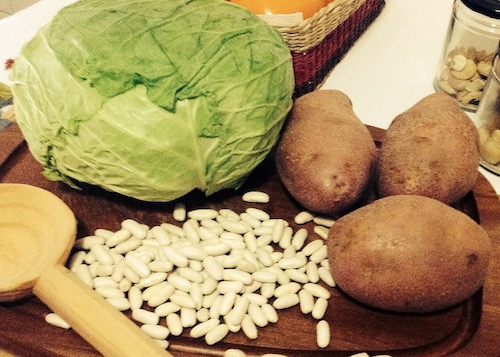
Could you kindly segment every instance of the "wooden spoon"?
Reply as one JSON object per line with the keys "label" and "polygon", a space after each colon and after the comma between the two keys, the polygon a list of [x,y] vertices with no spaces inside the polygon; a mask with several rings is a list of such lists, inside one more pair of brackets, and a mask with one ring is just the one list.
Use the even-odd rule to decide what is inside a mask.
{"label": "wooden spoon", "polygon": [[15,301],[34,294],[39,298],[53,311],[67,321],[74,330],[105,356],[172,356],[149,337],[134,323],[122,313],[115,309],[63,265],[69,255],[75,240],[77,223],[74,214],[65,203],[52,193],[37,187],[21,184],[0,184],[0,301]]}

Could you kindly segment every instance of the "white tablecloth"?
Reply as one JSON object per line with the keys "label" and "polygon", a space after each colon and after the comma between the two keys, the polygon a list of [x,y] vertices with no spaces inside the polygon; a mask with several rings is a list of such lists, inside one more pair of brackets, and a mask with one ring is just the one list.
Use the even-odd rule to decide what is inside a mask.
{"label": "white tablecloth", "polygon": [[[356,113],[365,124],[386,129],[395,116],[413,105],[425,96],[434,92],[433,79],[436,72],[451,14],[453,0],[386,0],[386,5],[379,16],[359,39],[325,81],[321,88],[342,90],[351,98]],[[17,56],[23,44],[33,36],[37,30],[51,19],[60,9],[76,0],[42,0],[34,5],[12,16],[0,20],[0,62]],[[493,186],[496,192],[500,195],[500,178],[480,168],[481,172]],[[0,82],[8,83],[8,72],[2,66],[0,70]]]}

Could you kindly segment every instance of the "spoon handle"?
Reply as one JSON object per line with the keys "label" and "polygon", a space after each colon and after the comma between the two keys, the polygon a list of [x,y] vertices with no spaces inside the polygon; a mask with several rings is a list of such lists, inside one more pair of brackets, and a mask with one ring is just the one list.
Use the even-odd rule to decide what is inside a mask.
{"label": "spoon handle", "polygon": [[57,265],[45,269],[37,280],[33,288],[34,294],[39,298],[53,311],[59,315],[82,337],[106,357],[146,356],[150,357],[157,356],[173,356],[161,347],[142,331],[138,326],[122,313],[111,306],[107,302],[62,265]]}

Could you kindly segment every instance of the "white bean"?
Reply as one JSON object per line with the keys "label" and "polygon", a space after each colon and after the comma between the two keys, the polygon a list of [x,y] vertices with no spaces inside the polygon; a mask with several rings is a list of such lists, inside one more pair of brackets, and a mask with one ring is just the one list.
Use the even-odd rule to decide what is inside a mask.
{"label": "white bean", "polygon": [[184,268],[179,268],[175,271],[182,277],[183,277],[193,283],[202,283],[204,280],[203,274],[202,274],[198,271],[196,271],[191,268],[187,267],[182,267]]}
{"label": "white bean", "polygon": [[294,222],[297,224],[304,224],[309,222],[313,220],[314,218],[313,214],[307,211],[300,211],[294,218]]}
{"label": "white bean", "polygon": [[101,296],[105,298],[125,298],[125,296],[124,292],[120,290],[116,287],[104,286],[96,288],[95,287],[95,291]]}
{"label": "white bean", "polygon": [[277,298],[272,304],[275,309],[284,309],[289,308],[299,303],[299,296],[296,294],[290,294]]}
{"label": "white bean", "polygon": [[[271,225],[263,225],[268,221],[264,221],[261,226],[252,230],[253,233],[257,236],[268,235],[272,236],[273,226]],[[271,240],[272,242],[272,238],[271,236]]]}
{"label": "white bean", "polygon": [[328,300],[324,298],[318,298],[315,303],[313,309],[311,313],[314,318],[319,320],[323,318],[326,312],[328,305]]}
{"label": "white bean", "polygon": [[205,340],[208,345],[213,345],[226,337],[229,331],[228,326],[225,324],[219,324],[211,330],[207,332],[205,336]]}
{"label": "white bean", "polygon": [[247,285],[251,284],[252,280],[252,275],[244,271],[239,270],[235,269],[224,269],[223,272],[223,279],[229,281],[238,281],[245,285]]}
{"label": "white bean", "polygon": [[182,326],[185,328],[191,327],[195,325],[197,321],[196,316],[196,311],[195,309],[187,308],[181,308],[180,313],[180,317]]}
{"label": "white bean", "polygon": [[239,325],[243,322],[242,321],[248,310],[250,303],[246,296],[244,295],[236,301],[230,315],[229,320],[233,325]]}
{"label": "white bean", "polygon": [[194,219],[198,221],[215,219],[219,214],[220,213],[216,210],[212,209],[196,209],[188,212],[187,215],[189,218]]}
{"label": "white bean", "polygon": [[324,245],[321,247],[309,257],[310,260],[318,264],[323,260],[327,258],[328,256],[327,246],[325,245]]}
{"label": "white bean", "polygon": [[284,221],[282,220],[276,220],[273,226],[272,235],[271,233],[272,238],[272,242],[277,243],[281,240],[285,227]]}
{"label": "white bean", "polygon": [[267,203],[270,201],[270,197],[267,193],[259,191],[249,191],[242,195],[242,200],[246,202],[253,203]]}
{"label": "white bean", "polygon": [[260,270],[253,273],[252,272],[252,276],[253,280],[263,283],[272,283],[277,282],[278,278],[278,276],[273,272],[264,270]]}
{"label": "white bean", "polygon": [[266,316],[260,306],[256,304],[251,303],[249,306],[248,310],[248,314],[251,318],[255,325],[259,327],[265,327],[268,323]]}
{"label": "white bean", "polygon": [[253,263],[245,259],[242,259],[238,261],[237,266],[236,268],[241,271],[248,273],[253,275],[257,271],[259,267]]}
{"label": "white bean", "polygon": [[316,329],[317,341],[317,346],[321,348],[325,348],[329,345],[330,341],[330,327],[327,321],[326,320],[322,320],[317,323]]}
{"label": "white bean", "polygon": [[83,264],[85,258],[86,252],[84,251],[78,251],[70,257],[68,264],[68,269],[73,272],[76,272],[77,268],[82,264]]}
{"label": "white bean", "polygon": [[323,226],[315,226],[313,229],[314,233],[315,233],[320,237],[325,240],[328,238],[329,230],[327,227]]}
{"label": "white bean", "polygon": [[336,285],[332,275],[329,268],[321,266],[321,267],[318,268],[318,274],[320,279],[327,285],[333,288]]}
{"label": "white bean", "polygon": [[128,229],[132,234],[134,236],[140,239],[143,239],[147,237],[147,235],[148,229],[143,225],[139,223],[132,219],[127,219],[121,222],[122,229],[123,228]]}
{"label": "white bean", "polygon": [[274,294],[276,287],[276,283],[263,283],[263,284],[260,291],[261,295],[266,298],[270,298],[275,295]]}
{"label": "white bean", "polygon": [[84,264],[80,264],[76,269],[75,273],[79,279],[87,285],[92,287],[93,285],[93,278],[88,265]]}
{"label": "white bean", "polygon": [[110,287],[117,288],[118,284],[115,280],[110,277],[96,277],[93,279],[93,283],[94,289],[107,286],[108,287]]}
{"label": "white bean", "polygon": [[148,277],[151,273],[151,272],[147,264],[135,254],[127,254],[125,257],[125,261],[128,267],[129,267],[142,278],[144,278]]}
{"label": "white bean", "polygon": [[220,307],[222,302],[223,296],[224,295],[218,295],[213,301],[209,308],[209,317],[212,318],[219,318],[220,316]]}
{"label": "white bean", "polygon": [[218,281],[223,279],[223,270],[224,270],[217,260],[212,256],[207,256],[203,261],[203,265],[205,269],[205,270],[209,275],[211,277],[215,280]]}
{"label": "white bean", "polygon": [[254,340],[258,337],[258,332],[257,328],[255,324],[248,314],[246,314],[243,319],[241,324],[241,328],[247,338]]}
{"label": "white bean", "polygon": [[260,294],[254,293],[245,293],[243,296],[247,298],[249,302],[257,305],[261,306],[267,303],[268,302],[268,298],[265,297]]}
{"label": "white bean", "polygon": [[50,324],[61,328],[68,329],[71,327],[64,319],[57,314],[55,313],[47,313],[49,314],[45,315],[45,321]]}
{"label": "white bean", "polygon": [[309,261],[306,265],[306,274],[308,278],[311,283],[316,283],[320,280],[319,275],[318,268],[317,264],[311,261]]}
{"label": "white bean", "polygon": [[181,307],[178,305],[172,302],[164,302],[166,303],[160,305],[156,307],[154,311],[158,316],[163,317],[167,316],[176,312],[180,311]]}
{"label": "white bean", "polygon": [[170,261],[166,261],[155,260],[149,263],[148,262],[148,267],[151,271],[156,272],[171,272],[173,269],[173,265]]}
{"label": "white bean", "polygon": [[233,308],[236,301],[237,293],[231,291],[223,295],[222,299],[219,306],[219,315],[224,316],[229,313],[229,311]]}
{"label": "white bean", "polygon": [[304,284],[303,288],[308,291],[314,296],[320,298],[329,299],[331,295],[331,294],[327,289],[322,286],[318,284],[312,283],[307,283],[305,284]]}
{"label": "white bean", "polygon": [[155,339],[162,340],[166,339],[169,336],[170,332],[167,327],[160,325],[145,324],[141,326],[142,330],[151,337]]}
{"label": "white bean", "polygon": [[114,247],[126,241],[130,238],[131,238],[132,234],[128,229],[120,229],[107,238],[105,242],[106,246],[111,247],[109,248]]}
{"label": "white bean", "polygon": [[157,307],[161,305],[166,302],[171,295],[175,292],[175,287],[165,281],[156,285],[155,285],[148,288],[143,291],[143,299],[147,302],[149,306],[153,307]]}
{"label": "white bean", "polygon": [[225,294],[229,292],[234,292],[238,293],[241,292],[244,287],[243,283],[239,281],[220,281],[218,284],[217,289],[221,294]]}
{"label": "white bean", "polygon": [[139,287],[144,288],[145,288],[158,284],[162,282],[167,278],[168,274],[164,272],[155,272],[144,278],[140,279],[138,283],[137,283]]}
{"label": "white bean", "polygon": [[186,218],[186,207],[184,203],[180,202],[176,202],[174,206],[173,213],[173,217],[175,220],[180,222],[185,220]]}
{"label": "white bean", "polygon": [[245,212],[254,217],[258,219],[262,222],[270,219],[270,215],[266,212],[263,210],[256,208],[250,207],[245,210]]}
{"label": "white bean", "polygon": [[334,225],[335,221],[336,220],[326,217],[315,216],[313,220],[317,225],[319,225],[330,228],[331,227]]}
{"label": "white bean", "polygon": [[140,277],[136,272],[129,267],[127,266],[126,265],[123,269],[123,273],[124,277],[128,279],[130,281],[135,284],[139,282],[141,278]]}
{"label": "white bean", "polygon": [[115,264],[111,263],[113,264],[100,264],[96,269],[96,275],[101,277],[105,277],[110,276],[113,274],[115,268]]}
{"label": "white bean", "polygon": [[130,309],[133,311],[134,310],[140,309],[143,303],[142,292],[137,286],[133,286],[129,289],[128,293],[128,297],[130,305]]}
{"label": "white bean", "polygon": [[194,243],[198,243],[200,240],[200,238],[197,231],[198,225],[197,221],[193,219],[188,219],[183,225],[182,227],[185,233],[186,238],[190,241]]}
{"label": "white bean", "polygon": [[180,306],[181,307],[192,308],[196,308],[196,303],[193,299],[189,294],[185,292],[180,290],[176,290],[170,297],[170,301]]}
{"label": "white bean", "polygon": [[208,321],[210,317],[209,315],[209,311],[207,308],[203,308],[203,307],[196,310],[196,320],[202,323]]}
{"label": "white bean", "polygon": [[256,255],[257,258],[260,263],[267,267],[272,266],[274,263],[272,258],[270,254],[264,249],[261,248],[257,250]]}
{"label": "white bean", "polygon": [[150,230],[155,240],[161,245],[169,245],[171,242],[171,238],[169,234],[163,227],[159,226],[155,226]]}
{"label": "white bean", "polygon": [[107,298],[106,301],[112,305],[114,307],[120,311],[125,311],[130,309],[130,304],[128,299],[124,297],[115,297],[113,298]]}
{"label": "white bean", "polygon": [[312,294],[309,291],[305,290],[300,290],[298,294],[299,298],[299,303],[300,309],[303,314],[308,314],[312,312],[314,307],[314,298]]}
{"label": "white bean", "polygon": [[323,246],[324,246],[324,242],[321,240],[315,239],[310,242],[303,247],[302,252],[305,256],[309,256],[316,252],[318,250]]}
{"label": "white bean", "polygon": [[136,309],[132,310],[132,317],[134,320],[139,322],[143,324],[148,324],[157,325],[159,322],[159,316],[153,312],[143,309]]}
{"label": "white bean", "polygon": [[279,267],[284,270],[289,269],[298,269],[304,267],[307,263],[307,258],[306,258],[302,256],[297,255],[288,258],[284,258],[279,261],[278,264]]}
{"label": "white bean", "polygon": [[226,209],[220,209],[219,212],[220,216],[221,216],[224,218],[231,218],[237,220],[239,220],[239,216],[237,213],[230,209],[224,208]]}
{"label": "white bean", "polygon": [[203,248],[208,255],[211,256],[223,256],[223,255],[228,253],[231,251],[232,247],[230,244],[220,241],[219,242],[205,245],[204,244]]}
{"label": "white bean", "polygon": [[175,236],[180,237],[184,237],[185,233],[181,226],[180,227],[170,223],[162,223],[160,226],[164,229],[169,233]]}
{"label": "white bean", "polygon": [[242,223],[238,221],[228,220],[224,220],[220,222],[221,226],[227,231],[231,233],[242,234],[246,233],[250,230],[247,226]]}
{"label": "white bean", "polygon": [[132,282],[126,278],[124,278],[118,282],[118,289],[119,289],[124,292],[128,292],[132,286]]}
{"label": "white bean", "polygon": [[246,357],[246,353],[241,350],[237,349],[229,349],[225,351],[223,357]]}
{"label": "white bean", "polygon": [[112,247],[113,251],[119,254],[124,254],[132,251],[138,248],[142,244],[141,240],[136,237],[132,237],[125,241],[120,243],[113,248]]}
{"label": "white bean", "polygon": [[179,314],[173,313],[166,316],[166,325],[170,332],[173,336],[178,336],[182,334],[183,330],[183,328]]}
{"label": "white bean", "polygon": [[301,228],[295,232],[292,238],[292,242],[291,243],[297,251],[301,249],[302,249],[303,246],[308,236],[308,232],[306,228]]}
{"label": "white bean", "polygon": [[271,305],[271,304],[267,303],[261,306],[262,310],[266,317],[267,321],[271,322],[272,323],[276,323],[278,320],[278,315],[275,308]]}
{"label": "white bean", "polygon": [[210,319],[206,321],[198,324],[191,329],[189,333],[191,337],[196,338],[202,337],[204,336],[210,331],[220,324],[220,320],[218,319]]}
{"label": "white bean", "polygon": [[114,232],[106,229],[99,228],[94,231],[94,235],[104,237],[106,239],[107,239],[114,234]]}
{"label": "white bean", "polygon": [[256,228],[260,226],[262,222],[257,218],[245,212],[240,215],[242,221],[248,223],[252,229]]}
{"label": "white bean", "polygon": [[286,284],[278,286],[274,292],[274,296],[277,298],[287,295],[292,294],[298,293],[301,288],[300,284],[296,282],[291,282]]}
{"label": "white bean", "polygon": [[167,281],[177,289],[184,292],[189,292],[191,289],[191,285],[192,283],[187,279],[179,275],[176,275],[170,274],[167,279]]}
{"label": "white bean", "polygon": [[295,269],[288,269],[284,271],[289,277],[291,280],[304,284],[308,282],[308,278],[307,275],[299,270]]}
{"label": "white bean", "polygon": [[163,252],[165,256],[170,262],[176,266],[181,267],[185,267],[189,265],[189,259],[183,255],[176,252],[173,248],[169,246],[165,246],[164,248],[163,246]]}

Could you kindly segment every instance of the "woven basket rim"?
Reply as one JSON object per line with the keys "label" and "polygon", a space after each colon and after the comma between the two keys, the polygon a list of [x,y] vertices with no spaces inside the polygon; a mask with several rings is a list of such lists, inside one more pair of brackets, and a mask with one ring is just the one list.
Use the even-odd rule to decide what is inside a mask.
{"label": "woven basket rim", "polygon": [[[321,42],[326,36],[337,28],[341,23],[345,21],[368,0],[334,0],[322,8],[314,15],[292,26],[287,26],[273,25],[281,34],[291,51],[303,52],[310,48],[315,46]],[[270,19],[263,18],[265,22]]]}

